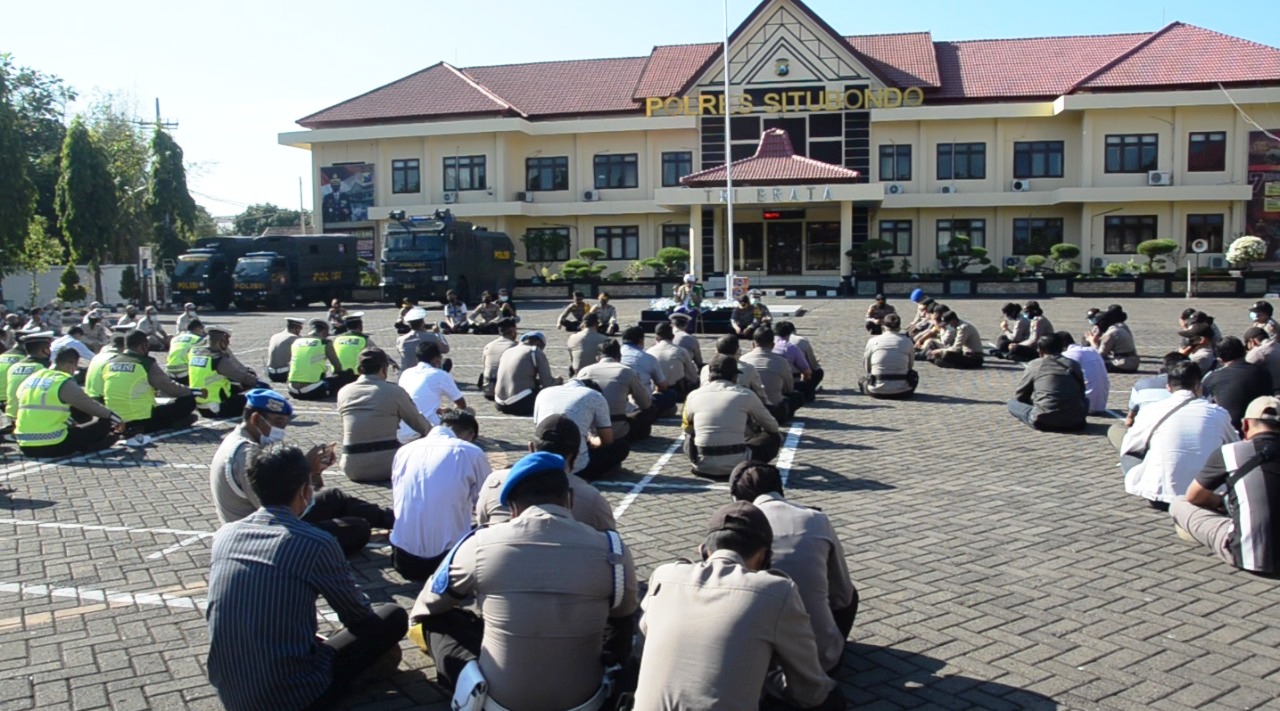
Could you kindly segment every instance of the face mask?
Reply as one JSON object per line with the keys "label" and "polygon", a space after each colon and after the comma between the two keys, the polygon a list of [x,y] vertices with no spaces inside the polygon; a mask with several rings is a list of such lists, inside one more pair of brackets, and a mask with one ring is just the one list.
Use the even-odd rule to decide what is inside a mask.
{"label": "face mask", "polygon": [[300,514],[299,518],[305,518],[307,514],[311,511],[314,506],[315,502],[315,494],[314,487],[312,487],[311,494],[309,498],[308,502],[302,513]]}
{"label": "face mask", "polygon": [[749,301],[753,305],[758,305],[760,302],[760,300],[754,298]]}
{"label": "face mask", "polygon": [[509,300],[509,296],[500,296],[499,299],[500,301],[505,303]]}
{"label": "face mask", "polygon": [[285,438],[285,429],[281,427],[271,427],[270,431],[261,435],[262,445],[267,446],[271,444],[282,442]]}
{"label": "face mask", "polygon": [[1252,311],[1250,312],[1249,313],[1249,318],[1256,321],[1258,319],[1258,315],[1257,312]]}

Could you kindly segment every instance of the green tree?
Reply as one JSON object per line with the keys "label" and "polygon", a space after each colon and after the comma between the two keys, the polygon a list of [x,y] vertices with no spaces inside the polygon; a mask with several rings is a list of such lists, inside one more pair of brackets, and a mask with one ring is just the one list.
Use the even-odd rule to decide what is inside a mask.
{"label": "green tree", "polygon": [[0,276],[9,266],[14,264],[21,251],[29,230],[35,206],[36,189],[27,173],[28,160],[24,150],[23,139],[19,129],[17,113],[13,104],[5,73],[0,70],[0,166],[4,167],[0,172],[0,217]]}
{"label": "green tree", "polygon": [[[36,189],[35,212],[44,217],[48,234],[61,238],[54,204],[62,144],[67,130],[64,119],[66,105],[77,98],[76,92],[56,76],[15,64],[12,55],[0,54],[0,80],[7,84],[27,160],[28,175]],[[15,163],[5,161],[6,170]]]}
{"label": "green tree", "polygon": [[207,209],[197,204],[195,211],[195,216],[191,232],[191,238],[196,239],[218,236],[219,232],[218,223]]}
{"label": "green tree", "polygon": [[94,293],[97,300],[103,300],[101,268],[104,261],[111,253],[112,238],[118,213],[118,198],[106,157],[90,133],[83,119],[78,115],[69,128],[62,150],[56,197],[56,206],[63,232],[68,242],[72,257],[71,262],[82,261],[88,265],[94,276]]}
{"label": "green tree", "polygon": [[136,261],[137,247],[152,242],[153,230],[147,204],[148,170],[152,158],[142,121],[134,110],[131,99],[123,95],[107,93],[97,97],[86,114],[87,125],[106,159],[109,172],[115,183],[118,200],[118,208],[108,251],[104,258],[104,263],[131,263]]}
{"label": "green tree", "polygon": [[57,292],[57,297],[65,303],[75,303],[82,302],[86,297],[86,290],[81,284],[78,271],[74,264],[68,264],[64,269],[60,278],[60,285]]}
{"label": "green tree", "polygon": [[152,161],[148,183],[147,208],[151,218],[154,242],[156,248],[155,259],[160,262],[175,258],[188,244],[196,223],[196,204],[188,192],[182,149],[165,131],[157,127],[151,143]]}
{"label": "green tree", "polygon": [[972,246],[970,237],[962,234],[957,234],[949,239],[947,246],[938,256],[943,270],[957,274],[964,273],[970,265],[978,264],[986,266],[991,264],[986,248]]}
{"label": "green tree", "polygon": [[[235,234],[252,236],[262,234],[267,228],[276,227],[292,227],[299,226],[302,213],[296,210],[291,210],[279,207],[269,203],[251,205],[234,218]],[[308,219],[308,224],[312,224],[312,220]]]}
{"label": "green tree", "polygon": [[141,292],[136,270],[134,265],[130,264],[122,270],[118,290],[119,296],[127,302],[137,302],[140,298]]}
{"label": "green tree", "polygon": [[1154,239],[1141,242],[1137,247],[1138,254],[1148,257],[1148,262],[1143,270],[1146,274],[1155,272],[1158,261],[1163,269],[1166,256],[1179,250],[1179,245],[1176,241],[1169,239]]}
{"label": "green tree", "polygon": [[1080,263],[1073,261],[1081,254],[1081,250],[1079,246],[1068,243],[1060,243],[1050,246],[1050,255],[1054,261],[1053,268],[1054,272],[1067,273],[1072,273],[1079,272],[1080,268]]}
{"label": "green tree", "polygon": [[19,267],[30,275],[31,283],[29,306],[35,306],[39,301],[38,276],[62,262],[64,251],[62,245],[47,232],[47,221],[43,216],[33,215],[22,250],[18,253],[16,262]]}

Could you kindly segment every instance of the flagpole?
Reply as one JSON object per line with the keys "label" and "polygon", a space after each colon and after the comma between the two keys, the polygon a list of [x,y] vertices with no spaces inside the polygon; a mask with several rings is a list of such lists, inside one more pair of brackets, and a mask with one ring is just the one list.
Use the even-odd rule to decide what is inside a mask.
{"label": "flagpole", "polygon": [[723,52],[723,71],[725,147],[726,205],[726,225],[728,266],[726,270],[726,285],[725,290],[726,298],[732,298],[735,270],[734,207],[732,173],[731,115],[730,102],[730,59],[729,0],[723,0],[724,41]]}

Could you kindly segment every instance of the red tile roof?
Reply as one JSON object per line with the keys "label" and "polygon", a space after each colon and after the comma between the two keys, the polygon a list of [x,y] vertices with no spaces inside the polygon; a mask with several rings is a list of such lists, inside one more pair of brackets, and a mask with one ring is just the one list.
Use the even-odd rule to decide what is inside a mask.
{"label": "red tile roof", "polygon": [[[749,186],[758,185],[795,185],[819,182],[832,183],[852,183],[858,181],[860,174],[856,171],[796,155],[788,135],[784,130],[775,128],[764,131],[754,156],[732,162],[732,178],[735,185]],[[686,187],[723,187],[727,183],[725,167],[723,165],[686,176],[681,181]]]}
{"label": "red tile roof", "polygon": [[1146,41],[1092,73],[1075,88],[1082,89],[1108,89],[1144,86],[1171,86],[1227,84],[1253,82],[1274,82],[1280,75],[1280,52],[1267,46],[1182,23],[1175,22],[1149,37]]}
{"label": "red tile roof", "polygon": [[[1074,92],[1245,84],[1280,85],[1280,50],[1182,23],[1174,23],[1157,32],[1091,36],[934,42],[928,32],[839,38],[871,72],[892,86],[923,88],[928,102],[1019,100],[1056,97]],[[645,98],[683,95],[720,54],[721,44],[711,43],[655,47],[648,57],[531,63],[458,69],[443,62],[297,121],[311,128],[447,119],[487,115],[537,118],[643,112]],[[768,3],[762,2],[753,17]]]}

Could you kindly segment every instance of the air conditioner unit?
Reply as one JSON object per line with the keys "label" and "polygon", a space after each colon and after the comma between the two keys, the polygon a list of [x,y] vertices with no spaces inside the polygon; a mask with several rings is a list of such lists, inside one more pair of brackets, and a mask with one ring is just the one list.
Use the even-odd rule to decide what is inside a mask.
{"label": "air conditioner unit", "polygon": [[1148,171],[1148,186],[1167,186],[1172,185],[1172,174],[1168,171]]}
{"label": "air conditioner unit", "polygon": [[1023,179],[1016,179],[1011,182],[1011,190],[1014,192],[1028,192],[1031,188],[1031,184],[1029,180]]}
{"label": "air conditioner unit", "polygon": [[1013,267],[1017,266],[1020,262],[1019,257],[1013,256],[1006,256],[1004,260],[1004,265],[1007,267]]}
{"label": "air conditioner unit", "polygon": [[943,186],[940,191],[943,194],[953,194],[958,192],[957,188],[954,186],[947,185],[949,186]]}
{"label": "air conditioner unit", "polygon": [[1100,257],[1094,257],[1092,260],[1092,264],[1093,268],[1098,269],[1104,268],[1107,264],[1107,259]]}
{"label": "air conditioner unit", "polygon": [[535,200],[535,192],[528,192],[522,191],[516,193],[516,201],[528,203],[533,203]]}
{"label": "air conditioner unit", "polygon": [[897,195],[905,193],[903,185],[898,184],[889,184],[886,188],[886,193],[892,195]]}
{"label": "air conditioner unit", "polygon": [[445,204],[453,204],[457,202],[457,193],[453,191],[446,191],[443,195],[443,200]]}
{"label": "air conditioner unit", "polygon": [[1224,269],[1227,267],[1227,263],[1224,257],[1220,256],[1214,256],[1209,259],[1209,267],[1213,269]]}
{"label": "air conditioner unit", "polygon": [[588,202],[600,200],[600,192],[597,190],[588,190],[583,193],[583,200]]}

